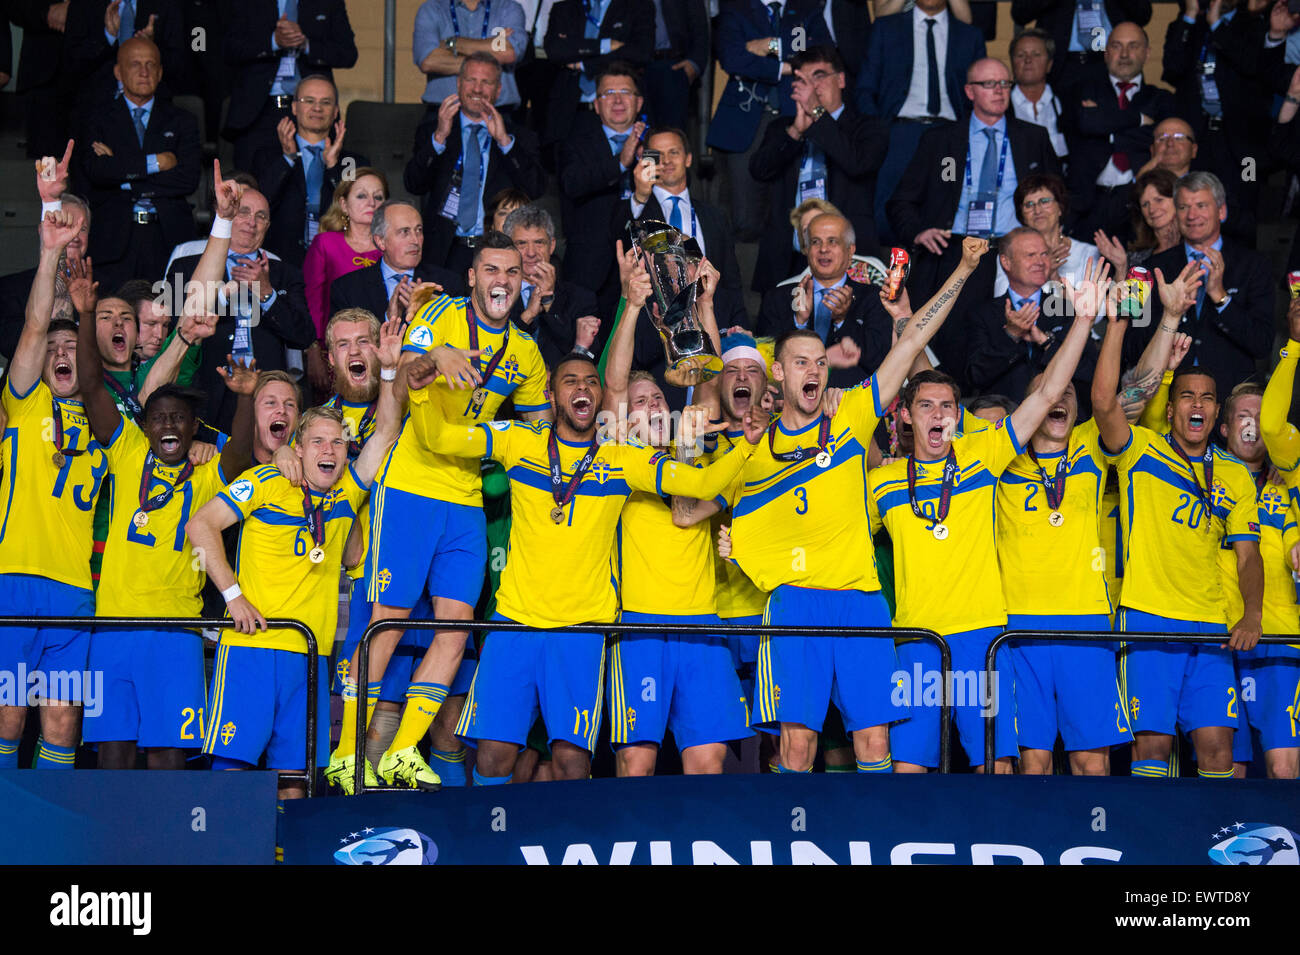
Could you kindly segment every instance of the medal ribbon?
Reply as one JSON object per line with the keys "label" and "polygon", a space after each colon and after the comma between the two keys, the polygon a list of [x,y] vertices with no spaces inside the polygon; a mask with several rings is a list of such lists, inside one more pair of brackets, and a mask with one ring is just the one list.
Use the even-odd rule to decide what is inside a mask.
{"label": "medal ribbon", "polygon": [[194,464],[187,459],[184,466],[171,486],[167,487],[151,497],[148,494],[153,475],[155,460],[153,453],[149,452],[145,458],[139,490],[139,510],[146,513],[162,508],[169,502],[178,487],[191,477],[194,471]]}
{"label": "medal ribbon", "polygon": [[[367,435],[367,429],[375,418],[377,407],[377,401],[370,403],[357,426],[356,438],[349,442],[348,452],[350,461],[354,461],[360,454]],[[328,406],[342,413],[344,409],[342,395],[336,395],[328,402]]]}
{"label": "medal ribbon", "polygon": [[127,410],[132,418],[137,418],[142,414],[143,410],[133,390],[122,386],[109,372],[104,372],[103,378],[105,384]]}
{"label": "medal ribbon", "polygon": [[62,422],[62,410],[57,398],[52,397],[52,418],[54,430],[53,442],[57,452],[67,456],[74,457],[85,453],[85,449],[64,448],[63,444],[64,434]]}
{"label": "medal ribbon", "polygon": [[[935,524],[942,524],[949,513],[952,492],[958,470],[958,465],[955,451],[950,448],[944,467],[938,508],[934,519]],[[908,493],[912,510],[917,517],[927,521],[932,520],[924,514],[918,502],[916,494],[917,480],[917,468],[915,456],[909,454],[907,463]]]}
{"label": "medal ribbon", "polygon": [[304,514],[308,530],[311,534],[316,547],[322,547],[325,540],[325,515],[323,505],[313,504],[310,488],[304,487]]}
{"label": "medal ribbon", "polygon": [[[485,369],[481,363],[480,358],[476,355],[472,360],[475,367],[480,373],[483,382],[479,387],[486,389],[496,369],[505,355],[509,341],[510,323],[508,319],[504,327],[501,346],[491,358]],[[477,318],[473,311],[472,305],[467,302],[466,313],[469,329],[470,350],[478,351],[478,331]]]}
{"label": "medal ribbon", "polygon": [[1170,432],[1165,438],[1188,467],[1195,485],[1198,497],[1205,508],[1208,516],[1212,517],[1212,511],[1211,492],[1213,484],[1213,454],[1207,445],[1207,453],[1203,461],[1203,465],[1206,482],[1203,489],[1190,458]]}
{"label": "medal ribbon", "polygon": [[575,495],[580,481],[593,462],[598,448],[597,438],[593,439],[576,468],[566,487],[563,480],[558,444],[554,428],[549,431],[547,447],[552,493],[555,504],[562,508],[567,506]]}
{"label": "medal ribbon", "polygon": [[1068,473],[1068,447],[1056,464],[1054,476],[1049,478],[1046,471],[1039,462],[1036,454],[1032,447],[1028,447],[1028,452],[1036,467],[1044,486],[1049,507],[1054,511],[1059,511],[1065,492]]}
{"label": "medal ribbon", "polygon": [[779,419],[772,422],[768,430],[768,437],[769,451],[774,460],[785,463],[796,462],[812,457],[819,453],[826,451],[830,432],[831,418],[823,413],[821,417],[818,432],[818,445],[817,449],[798,447],[791,451],[775,453],[774,446],[774,438],[777,430]]}

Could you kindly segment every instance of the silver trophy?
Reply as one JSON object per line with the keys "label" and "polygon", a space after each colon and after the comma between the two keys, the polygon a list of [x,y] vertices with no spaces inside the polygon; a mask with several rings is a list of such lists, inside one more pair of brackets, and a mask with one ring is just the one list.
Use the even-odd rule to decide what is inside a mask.
{"label": "silver trophy", "polygon": [[663,377],[670,384],[685,388],[710,379],[721,371],[722,362],[698,317],[696,303],[699,286],[697,276],[699,263],[703,257],[696,241],[659,220],[629,221],[627,227],[631,243],[650,277],[651,293],[644,306],[663,343],[668,365]]}

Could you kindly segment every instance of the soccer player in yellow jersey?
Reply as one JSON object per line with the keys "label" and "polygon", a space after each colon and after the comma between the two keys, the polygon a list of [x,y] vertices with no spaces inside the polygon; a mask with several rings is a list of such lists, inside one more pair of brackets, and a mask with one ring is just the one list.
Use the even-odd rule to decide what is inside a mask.
{"label": "soccer player in yellow jersey", "polygon": [[[1251,381],[1237,385],[1226,400],[1219,432],[1227,449],[1245,464],[1255,482],[1264,582],[1262,629],[1267,634],[1300,634],[1300,609],[1297,605],[1290,551],[1300,540],[1296,525],[1296,510],[1283,483],[1276,483],[1259,429],[1260,408],[1264,388]],[[1300,693],[1300,648],[1281,644],[1257,644],[1253,649],[1236,653],[1240,723],[1234,737],[1234,773],[1242,777],[1253,753],[1252,732],[1258,732],[1269,778],[1295,779],[1300,771],[1300,739],[1297,735],[1297,698]],[[1235,556],[1231,549],[1219,549],[1219,567],[1226,607],[1224,619],[1238,619],[1242,611]]]}
{"label": "soccer player in yellow jersey", "polygon": [[[373,604],[371,621],[407,619],[426,592],[437,619],[470,619],[482,588],[487,558],[486,523],[482,507],[478,463],[427,452],[406,426],[382,468],[373,504],[367,592]],[[519,297],[522,278],[521,256],[507,237],[490,231],[478,245],[468,277],[471,295],[467,300],[439,295],[418,311],[410,323],[403,347],[403,364],[431,354],[445,380],[430,391],[447,417],[465,424],[491,420],[508,397],[525,421],[550,420],[551,412],[545,389],[546,370],[534,339],[511,325],[508,315]],[[411,679],[405,712],[393,740],[376,769],[384,782],[419,788],[438,788],[441,777],[425,763],[417,748],[446,698],[469,688],[456,685],[470,675],[461,672],[468,632],[437,632]],[[342,734],[326,777],[347,792],[353,778],[355,708],[359,689],[345,685]],[[370,644],[366,712],[378,697],[389,660],[404,630],[381,631]],[[464,773],[462,753],[433,752],[434,759],[448,772]],[[349,673],[358,671],[353,658]]]}
{"label": "soccer player in yellow jersey", "polygon": [[[553,370],[551,387],[557,423],[492,422],[472,427],[446,420],[444,408],[424,385],[439,373],[437,361],[429,357],[411,366],[410,422],[431,451],[476,459],[488,456],[502,463],[511,482],[512,506],[509,557],[502,575],[494,618],[515,621],[541,628],[615,622],[618,596],[610,558],[620,514],[629,495],[637,490],[711,500],[734,480],[763,433],[767,415],[756,409],[746,417],[746,442],[704,469],[681,464],[629,437],[627,443],[601,442],[596,427],[602,392],[596,365],[586,356],[570,355]],[[539,711],[550,737],[555,778],[576,780],[588,776],[602,707],[605,639],[603,633],[555,634],[489,632],[457,733],[478,743],[475,785],[508,783],[518,754]]]}
{"label": "soccer player in yellow jersey", "polygon": [[[71,279],[68,290],[80,313],[77,370],[87,417],[94,437],[105,449],[109,464],[110,511],[95,616],[199,616],[204,577],[183,530],[190,514],[202,508],[232,477],[247,469],[251,461],[253,421],[251,395],[258,375],[253,368],[232,363],[221,372],[231,390],[240,396],[232,433],[219,458],[197,466],[189,460],[202,394],[166,383],[145,397],[138,423],[120,413],[115,396],[106,385],[101,355],[95,341],[96,324],[92,278],[88,272]],[[137,631],[107,630],[91,634],[89,657],[91,668],[105,675],[106,687],[101,712],[84,717],[83,740],[98,743],[98,766],[105,769],[134,769],[138,748],[146,750],[149,769],[184,769],[186,749],[199,749],[204,737],[204,659],[202,641],[175,631]]]}
{"label": "soccer player in yellow jersey", "polygon": [[[747,705],[726,639],[713,634],[623,633],[610,646],[609,681],[611,738],[619,776],[652,776],[664,735],[671,728],[686,774],[721,773],[728,742],[749,736]],[[619,524],[615,557],[619,574],[622,622],[717,624],[713,549],[709,525],[690,516],[697,500],[635,490],[626,501]],[[638,317],[650,292],[650,279],[639,260],[622,279],[626,307],[607,351],[603,404],[605,420],[626,416],[629,429],[648,444],[687,464],[702,451],[708,412],[702,405],[689,405],[682,411],[676,435],[672,435],[667,399],[652,374],[631,371]],[[699,262],[700,285],[697,304],[702,327],[721,351],[711,304],[719,273],[705,260]]]}
{"label": "soccer player in yellow jersey", "polygon": [[[1006,612],[997,560],[994,505],[999,477],[1025,448],[1022,436],[1031,436],[1066,393],[1091,330],[1093,284],[1084,289],[1066,291],[1076,314],[1068,332],[1035,387],[1011,414],[987,429],[954,436],[961,401],[956,382],[942,372],[926,371],[912,377],[902,392],[902,414],[913,430],[913,451],[908,457],[874,470],[869,476],[869,502],[874,524],[882,523],[892,539],[895,566],[897,626],[931,629],[946,638],[952,650],[953,717],[971,764],[983,764],[983,716],[991,710],[996,720],[996,772],[1009,773],[1016,750],[1010,666],[1001,665],[994,675],[993,696],[986,691],[985,655],[990,642],[1006,625]],[[895,772],[923,772],[938,765],[939,707],[924,690],[939,680],[939,656],[933,644],[915,641],[900,645],[895,701],[911,704],[911,719],[891,730]],[[938,579],[952,599],[937,599],[933,582]]]}
{"label": "soccer player in yellow jersey", "polygon": [[[1104,451],[1119,471],[1125,548],[1125,571],[1119,630],[1177,633],[1229,633],[1222,577],[1208,569],[1215,566],[1221,546],[1234,551],[1243,610],[1225,640],[1233,652],[1253,648],[1261,634],[1264,573],[1260,552],[1256,490],[1247,468],[1236,458],[1209,443],[1218,406],[1214,378],[1184,367],[1173,379],[1165,433],[1130,425],[1116,395],[1125,319],[1110,314],[1093,387],[1093,407]],[[1232,778],[1232,734],[1238,724],[1238,701],[1232,654],[1216,644],[1134,643],[1120,649],[1121,686],[1134,736],[1132,774],[1143,776],[1166,776],[1176,727],[1188,731],[1196,751],[1199,775],[1212,778]],[[1195,290],[1180,278],[1186,293],[1171,315],[1167,305],[1163,321],[1173,330],[1181,314],[1195,303]]]}
{"label": "soccer player in yellow jersey", "polygon": [[[214,769],[254,768],[265,753],[268,768],[289,771],[301,767],[306,743],[304,725],[306,682],[302,640],[296,633],[267,631],[266,617],[297,618],[309,626],[318,641],[318,753],[322,760],[328,748],[328,697],[327,666],[337,624],[338,582],[349,530],[398,431],[402,401],[394,392],[401,335],[399,321],[383,325],[378,349],[382,366],[376,428],[355,462],[348,464],[348,441],[342,414],[334,408],[312,408],[302,416],[293,445],[301,463],[304,487],[295,487],[272,465],[256,466],[220,492],[190,520],[186,531],[206,564],[207,573],[226,601],[234,627],[223,631],[209,695],[209,717],[204,752],[212,754]],[[237,571],[231,568],[221,548],[221,530],[242,521]],[[300,784],[281,781],[280,798],[303,796]]]}
{"label": "soccer player in yellow jersey", "polygon": [[1300,430],[1287,419],[1290,413],[1297,368],[1300,364],[1300,297],[1291,299],[1287,312],[1287,319],[1289,339],[1281,351],[1279,360],[1266,386],[1261,404],[1259,424],[1261,436],[1272,464],[1281,474],[1294,502],[1300,500]]}
{"label": "soccer player in yellow jersey", "polygon": [[[93,509],[109,462],[103,448],[94,440],[79,394],[76,363],[77,329],[69,320],[51,320],[56,272],[61,253],[77,235],[81,224],[68,210],[47,212],[40,225],[40,258],[27,305],[24,325],[5,380],[2,401],[8,419],[0,449],[4,467],[0,485],[0,614],[91,616],[94,610],[90,571]],[[37,758],[37,768],[72,769],[80,732],[82,695],[90,633],[77,629],[0,627],[0,672],[14,674],[21,705],[0,706],[0,769],[17,767],[17,753],[32,689],[43,683],[47,691],[40,710],[42,737]]]}
{"label": "soccer player in yellow jersey", "polygon": [[867,514],[854,508],[866,499],[866,458],[876,424],[987,248],[984,240],[964,239],[962,260],[944,287],[906,326],[872,378],[845,393],[834,415],[826,414],[822,403],[828,377],[827,349],[814,331],[794,330],[777,341],[773,373],[783,392],[783,409],[729,494],[733,558],[760,590],[770,591],[764,623],[790,627],[790,635],[760,639],[754,726],[781,729],[778,771],[810,772],[816,752],[817,736],[832,701],[852,737],[859,772],[886,772],[891,769],[889,723],[907,716],[892,705],[890,690],[896,659],[892,643],[882,638],[800,637],[799,626],[863,625],[889,627],[889,612],[878,582]]}

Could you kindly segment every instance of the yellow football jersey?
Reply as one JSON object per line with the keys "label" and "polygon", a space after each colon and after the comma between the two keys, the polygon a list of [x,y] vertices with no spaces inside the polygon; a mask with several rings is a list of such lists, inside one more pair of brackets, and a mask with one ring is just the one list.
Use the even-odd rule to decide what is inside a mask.
{"label": "yellow football jersey", "polygon": [[1240,540],[1259,540],[1255,484],[1245,466],[1235,457],[1212,445],[1213,485],[1209,490],[1209,514],[1196,482],[1205,489],[1204,464],[1197,460],[1194,475],[1167,435],[1136,425],[1125,448],[1109,457],[1119,472],[1125,555],[1122,606],[1171,618],[1209,623],[1225,623],[1225,606],[1219,574],[1208,570],[1217,564],[1219,547]]}
{"label": "yellow football jersey", "polygon": [[[235,571],[243,594],[263,616],[294,618],[306,624],[316,636],[320,656],[331,653],[337,626],[340,568],[349,528],[369,493],[369,486],[361,483],[350,465],[336,485],[324,494],[310,491],[312,503],[322,508],[325,520],[324,560],[315,564],[308,558],[315,545],[304,512],[304,488],[293,487],[272,464],[251,468],[217,495],[242,519]],[[301,638],[296,632],[271,630],[250,635],[228,629],[222,632],[222,644],[306,652]]]}
{"label": "yellow football jersey", "polygon": [[[828,467],[820,467],[815,459],[821,419],[795,432],[787,432],[777,418],[774,431],[762,439],[727,497],[732,511],[733,559],[760,590],[770,591],[783,584],[811,588],[876,591],[880,588],[865,507],[867,449],[882,411],[874,377],[847,391],[830,425],[827,450],[831,457]],[[800,448],[812,450],[797,461],[780,461],[774,454],[790,453]]]}
{"label": "yellow football jersey", "polygon": [[998,478],[1023,449],[1007,418],[990,428],[966,433],[952,441],[958,469],[944,523],[949,532],[942,541],[933,535],[946,460],[917,463],[916,498],[927,519],[918,518],[910,505],[906,458],[874,470],[869,477],[869,503],[873,525],[883,524],[893,542],[896,597],[895,626],[933,629],[943,636],[1006,623],[1006,611],[997,559],[994,519]]}
{"label": "yellow football jersey", "polygon": [[[143,613],[159,616],[199,616],[202,605],[201,591],[206,576],[184,532],[188,519],[217,494],[226,483],[217,457],[196,469],[163,506],[148,512],[146,526],[140,529],[133,521],[139,509],[139,488],[150,447],[148,439],[137,425],[125,418],[106,450],[110,466],[110,518],[96,603],[96,616],[131,616]],[[184,466],[171,467],[155,462],[147,494],[151,497],[173,487]]]}
{"label": "yellow football jersey", "polygon": [[[475,389],[452,389],[441,379],[422,391],[438,400],[441,416],[449,423],[470,425],[493,420],[506,398],[512,398],[516,412],[525,413],[549,410],[546,367],[534,340],[526,333],[510,326],[506,353],[485,386],[486,395],[481,407],[476,408],[473,396]],[[482,506],[479,462],[475,460],[432,454],[409,433],[409,415],[392,450],[380,469],[379,482],[386,487],[452,503]],[[470,349],[468,300],[443,295],[432,300],[417,312],[407,330],[402,351],[423,354],[444,343],[463,349]],[[504,330],[496,330],[478,321],[477,332],[480,368],[485,368],[504,341]]]}
{"label": "yellow football jersey", "polygon": [[[19,396],[6,379],[2,401],[8,420],[3,435],[0,489],[4,517],[0,520],[0,574],[19,574],[36,576],[89,590],[91,586],[92,523],[100,485],[110,466],[104,450],[94,439],[80,399],[55,399],[47,385],[39,380],[26,395]],[[60,418],[65,453],[61,464],[55,464],[55,414]]]}
{"label": "yellow football jersey", "polygon": [[[743,441],[733,453],[705,469],[674,461],[669,455],[634,443],[600,445],[569,503],[562,508],[559,524],[551,516],[556,506],[551,483],[548,447],[550,423],[498,422],[467,428],[443,423],[423,392],[412,392],[410,413],[416,433],[435,446],[460,445],[474,458],[490,457],[502,464],[511,483],[511,524],[507,559],[497,594],[497,610],[509,619],[539,627],[613,622],[618,610],[617,580],[612,559],[615,533],[626,498],[635,491],[710,499],[732,484],[744,464],[753,445]],[[589,448],[557,440],[562,482],[564,488]]]}
{"label": "yellow football jersey", "polygon": [[674,525],[671,507],[658,494],[636,491],[629,496],[622,510],[618,532],[619,574],[622,610],[626,611],[672,615],[710,614],[715,612],[714,550],[707,520],[683,529]]}
{"label": "yellow football jersey", "polygon": [[[1286,634],[1300,633],[1300,609],[1296,602],[1296,590],[1289,559],[1290,548],[1298,539],[1295,511],[1285,486],[1267,482],[1258,490],[1257,505],[1259,529],[1259,546],[1264,568],[1263,633]],[[1225,620],[1230,627],[1241,618],[1244,608],[1239,586],[1236,555],[1230,543],[1221,546],[1218,560],[1223,592]]]}
{"label": "yellow football jersey", "polygon": [[[713,552],[715,583],[715,595],[716,611],[719,617],[726,619],[748,616],[762,616],[766,608],[768,593],[758,589],[736,562],[718,557],[715,548]],[[709,453],[709,461],[715,460],[727,452],[738,442],[744,442],[743,431],[725,431],[718,436],[716,449]],[[724,525],[730,525],[732,516],[726,509],[714,515],[710,522],[711,539],[716,540],[719,528]],[[719,500],[719,504],[726,508],[726,500]]]}
{"label": "yellow football jersey", "polygon": [[1117,608],[1121,602],[1124,567],[1124,555],[1120,497],[1115,470],[1108,465],[1106,471],[1106,488],[1103,495],[1101,514],[1101,545],[1103,553],[1105,584],[1113,608]]}
{"label": "yellow football jersey", "polygon": [[1300,344],[1289,340],[1280,353],[1280,359],[1267,383],[1261,403],[1259,427],[1261,436],[1265,443],[1271,462],[1282,474],[1293,499],[1300,498],[1300,431],[1288,421],[1292,401],[1294,382],[1300,358]]}
{"label": "yellow football jersey", "polygon": [[[1110,465],[1101,451],[1097,424],[1090,420],[1072,429],[1066,451],[1065,493],[1059,507],[1060,523],[1053,525],[1045,485],[1038,467],[1027,452],[1016,457],[1001,475],[997,495],[997,549],[1007,613],[1030,615],[1076,615],[1111,614],[1112,608],[1106,587],[1104,546],[1100,537],[1105,475]],[[1039,464],[1049,478],[1054,478],[1062,453],[1037,455]]]}

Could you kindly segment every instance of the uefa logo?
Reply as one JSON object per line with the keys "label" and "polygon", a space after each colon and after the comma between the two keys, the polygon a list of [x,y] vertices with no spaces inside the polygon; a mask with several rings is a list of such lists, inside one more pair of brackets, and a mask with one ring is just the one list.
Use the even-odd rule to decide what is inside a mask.
{"label": "uefa logo", "polygon": [[340,840],[342,846],[334,852],[335,863],[342,865],[431,865],[436,862],[438,851],[436,844],[426,835],[414,829],[399,827],[367,827],[358,832],[352,832]]}
{"label": "uefa logo", "polygon": [[1300,865],[1300,855],[1297,848],[1300,843],[1300,835],[1286,828],[1271,824],[1239,822],[1221,829],[1211,837],[1215,840],[1209,851],[1211,862],[1220,865]]}

